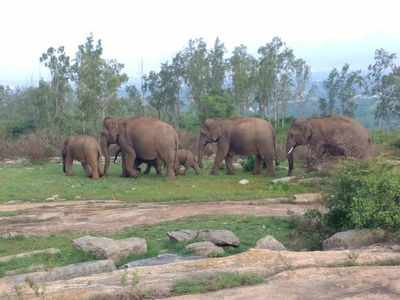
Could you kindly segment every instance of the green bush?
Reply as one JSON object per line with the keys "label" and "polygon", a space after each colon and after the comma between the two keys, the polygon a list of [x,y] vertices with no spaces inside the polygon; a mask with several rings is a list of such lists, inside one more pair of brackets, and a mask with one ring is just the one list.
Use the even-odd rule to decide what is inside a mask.
{"label": "green bush", "polygon": [[393,167],[378,160],[370,161],[353,161],[345,162],[336,172],[332,178],[333,181],[330,187],[331,195],[328,199],[328,207],[329,211],[326,217],[328,226],[340,230],[355,228],[380,228],[396,229],[400,228],[400,177],[398,172]]}
{"label": "green bush", "polygon": [[255,157],[253,154],[252,156],[248,156],[247,158],[240,162],[242,166],[244,171],[249,172],[253,171],[254,170],[255,162]]}

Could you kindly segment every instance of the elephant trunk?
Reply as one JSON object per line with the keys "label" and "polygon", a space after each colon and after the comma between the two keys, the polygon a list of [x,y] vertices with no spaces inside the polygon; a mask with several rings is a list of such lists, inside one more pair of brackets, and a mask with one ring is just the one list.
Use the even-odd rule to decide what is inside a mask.
{"label": "elephant trunk", "polygon": [[286,149],[287,153],[288,165],[288,176],[290,176],[292,175],[292,171],[294,167],[294,161],[293,163],[294,158],[293,153],[295,148],[295,144],[288,141],[287,144]]}
{"label": "elephant trunk", "polygon": [[104,169],[104,175],[106,175],[110,165],[110,154],[108,140],[106,134],[102,133],[101,136],[100,141],[101,151],[104,156],[105,160]]}

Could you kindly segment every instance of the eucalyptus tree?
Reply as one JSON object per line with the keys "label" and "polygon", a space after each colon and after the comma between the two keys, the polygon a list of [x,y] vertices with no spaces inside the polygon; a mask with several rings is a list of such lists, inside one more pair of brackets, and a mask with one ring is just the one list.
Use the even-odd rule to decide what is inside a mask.
{"label": "eucalyptus tree", "polygon": [[304,105],[306,98],[306,90],[310,80],[311,71],[310,68],[303,59],[296,59],[293,64],[294,65],[295,77],[294,82],[295,88],[294,93],[294,97],[297,102],[301,103],[301,112],[300,112],[303,117],[304,113]]}
{"label": "eucalyptus tree", "polygon": [[400,113],[400,96],[399,89],[400,91],[399,68],[395,65],[396,53],[390,53],[383,49],[378,49],[375,51],[374,64],[368,66],[368,73],[367,77],[369,89],[367,91],[369,95],[376,97],[378,101],[375,113],[375,118],[378,123],[378,126],[382,128],[385,121],[387,123],[399,117]]}
{"label": "eucalyptus tree", "polygon": [[76,87],[80,113],[80,117],[82,124],[82,131],[85,132],[96,129],[100,126],[102,118],[112,111],[113,105],[117,100],[119,87],[129,78],[122,72],[123,65],[114,60],[106,60],[102,58],[103,51],[102,40],[95,41],[93,35],[89,35],[85,43],[78,46],[78,51],[76,54],[75,61],[72,67],[72,74]]}
{"label": "eucalyptus tree", "polygon": [[276,121],[285,112],[280,112],[280,108],[287,107],[287,101],[290,97],[290,90],[293,85],[292,79],[293,75],[293,63],[295,58],[292,50],[286,47],[286,46],[280,38],[276,37],[270,42],[258,49],[259,58],[257,72],[257,99],[260,113],[266,117],[269,113]]}
{"label": "eucalyptus tree", "polygon": [[232,93],[234,101],[239,110],[239,114],[246,114],[251,104],[255,86],[254,83],[256,68],[256,59],[251,55],[247,51],[246,46],[240,45],[233,50],[233,53],[229,60],[230,72],[230,78],[232,85]]}
{"label": "eucalyptus tree", "polygon": [[[70,57],[65,52],[65,48],[61,46],[57,48],[52,47],[48,48],[46,52],[41,55],[40,60],[49,70],[51,75],[50,86],[51,89],[48,96],[51,98],[47,101],[53,102],[53,107],[49,107],[51,118],[59,129],[63,127],[65,120],[65,105],[67,94],[71,90],[69,82],[70,78],[71,70]],[[41,88],[43,88],[43,81],[42,84]]]}

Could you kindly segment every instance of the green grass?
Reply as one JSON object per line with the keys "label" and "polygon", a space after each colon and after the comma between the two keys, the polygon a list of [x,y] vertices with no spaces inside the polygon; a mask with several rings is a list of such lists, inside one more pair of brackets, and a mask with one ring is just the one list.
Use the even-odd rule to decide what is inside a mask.
{"label": "green grass", "polygon": [[7,262],[0,262],[0,277],[4,275],[6,271],[16,270],[28,268],[34,265],[42,265],[47,268],[51,268],[71,264],[95,259],[94,257],[72,247],[72,242],[73,236],[65,235],[58,235],[60,236],[38,237],[18,237],[7,239],[0,239],[0,256],[4,256],[49,248],[57,248],[61,250],[61,252],[55,255],[45,254],[38,254],[33,256],[14,259]]}
{"label": "green grass", "polygon": [[192,294],[196,294],[203,293],[242,286],[247,286],[259,284],[263,282],[264,278],[256,274],[248,273],[222,272],[215,274],[211,275],[207,275],[197,276],[192,278],[179,280],[175,283],[172,289],[171,293],[175,295]]}
{"label": "green grass", "polygon": [[17,216],[19,212],[17,211],[0,211],[0,217],[10,217]]}
{"label": "green grass", "polygon": [[[264,217],[242,216],[229,216],[206,216],[185,218],[175,221],[164,222],[157,225],[133,227],[124,231],[110,236],[111,237],[117,239],[132,237],[142,237],[146,239],[148,244],[148,254],[140,256],[131,256],[120,261],[118,265],[140,258],[155,256],[162,253],[177,253],[183,255],[190,255],[185,249],[186,243],[178,243],[169,240],[166,234],[169,231],[181,229],[227,229],[232,231],[240,238],[241,242],[240,247],[227,247],[225,256],[242,252],[254,246],[257,240],[268,234],[272,235],[279,240],[289,249],[301,249],[306,247],[302,236],[298,235],[294,236],[295,225],[291,220],[283,218]],[[95,259],[93,257],[73,248],[71,241],[81,235],[73,234],[75,235],[61,235],[45,237],[18,237],[10,239],[0,239],[0,256],[12,255],[24,252],[43,249],[53,247],[61,250],[60,254],[54,255],[36,255],[29,258],[17,259],[13,261],[5,263],[0,263],[0,276],[4,276],[4,272],[36,265],[43,265],[50,268]]]}
{"label": "green grass", "polygon": [[[136,202],[150,202],[187,201],[193,202],[202,201],[236,200],[253,199],[282,196],[289,196],[295,193],[309,192],[311,188],[300,184],[280,185],[270,183],[272,179],[263,175],[257,176],[238,170],[235,175],[226,175],[222,169],[219,176],[208,176],[209,169],[203,169],[201,176],[196,176],[190,170],[186,176],[180,176],[174,181],[169,181],[164,177],[159,177],[154,174],[143,175],[136,179],[120,177],[121,169],[119,165],[113,165],[108,176],[95,181],[84,176],[83,170],[80,165],[74,165],[74,176],[68,177],[63,174],[60,165],[48,163],[40,165],[28,165],[0,166],[0,203],[12,200],[35,201],[43,201],[57,194],[59,199],[73,200],[77,199],[104,200],[115,199]],[[277,177],[286,176],[287,170],[281,167],[277,171]],[[251,182],[246,185],[242,185],[237,182],[244,178]]]}

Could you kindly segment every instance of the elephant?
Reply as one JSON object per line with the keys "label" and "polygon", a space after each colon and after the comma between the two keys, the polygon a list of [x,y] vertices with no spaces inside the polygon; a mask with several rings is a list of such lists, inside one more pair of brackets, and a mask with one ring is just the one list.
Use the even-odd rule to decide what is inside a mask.
{"label": "elephant", "polygon": [[193,154],[190,150],[180,149],[177,151],[177,155],[176,174],[178,174],[179,166],[184,166],[185,168],[184,173],[183,171],[182,175],[186,175],[186,171],[191,167],[194,171],[196,175],[199,175],[200,169],[198,164]]}
{"label": "elephant", "polygon": [[[160,163],[157,159],[153,160],[144,160],[137,158],[136,157],[134,164],[134,169],[138,170],[139,174],[141,171],[140,165],[144,163],[146,163],[147,164],[146,169],[144,173],[146,175],[150,173],[151,167],[154,167],[156,171],[157,175],[161,175],[161,167]],[[116,152],[114,158],[114,163],[116,163],[118,157],[121,152],[121,151],[120,147]]]}
{"label": "elephant", "polygon": [[84,169],[87,176],[93,179],[97,179],[103,176],[103,172],[100,167],[100,161],[102,153],[101,149],[99,144],[95,138],[90,136],[79,135],[77,136],[71,136],[67,138],[64,142],[62,151],[63,171],[68,176],[72,176],[72,171],[73,161],[76,160],[80,161],[82,166]]}
{"label": "elephant", "polygon": [[106,117],[103,122],[104,129],[101,134],[101,145],[102,149],[105,154],[105,173],[110,165],[110,155],[108,151],[108,146],[115,143],[120,146],[122,153],[122,176],[127,177],[137,177],[139,174],[138,170],[134,168],[134,163],[137,158],[143,161],[147,161],[156,160],[165,164],[167,168],[167,175],[169,179],[175,179],[175,168],[176,156],[178,145],[178,136],[176,130],[169,124],[154,118],[146,117],[114,118],[110,117]]}
{"label": "elephant", "polygon": [[307,160],[308,167],[312,161],[316,159],[320,159],[325,153],[335,156],[340,156],[351,157],[359,159],[366,159],[370,155],[371,145],[371,140],[367,129],[358,122],[348,117],[336,116],[328,116],[330,117],[312,118],[305,119],[301,118],[294,120],[289,130],[288,130],[286,147],[288,163],[288,176],[291,176],[294,167],[293,158],[293,154],[296,147],[300,145],[305,145],[309,148]]}
{"label": "elephant", "polygon": [[233,158],[234,154],[247,156],[252,155],[256,155],[256,162],[253,174],[257,175],[261,173],[261,166],[264,161],[267,166],[267,174],[274,177],[275,171],[274,161],[277,162],[276,151],[276,142],[275,131],[271,123],[260,118],[250,117],[237,117],[228,119],[216,118],[207,119],[203,124],[200,131],[198,157],[198,163],[201,164],[203,152],[206,145],[210,143],[217,143],[217,151],[211,173],[211,175],[216,175],[223,159],[224,159],[228,174],[234,174],[233,167]]}

